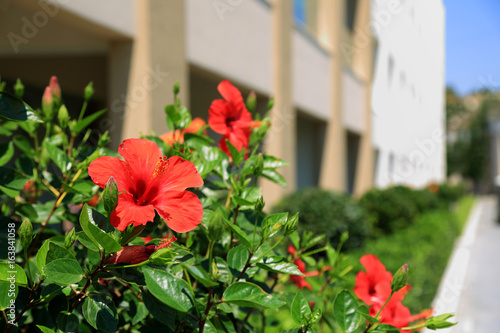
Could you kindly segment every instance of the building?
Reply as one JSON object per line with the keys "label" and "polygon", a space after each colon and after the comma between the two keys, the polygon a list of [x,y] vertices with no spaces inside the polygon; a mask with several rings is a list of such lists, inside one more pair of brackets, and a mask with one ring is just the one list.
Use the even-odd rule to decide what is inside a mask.
{"label": "building", "polygon": [[19,76],[33,89],[42,89],[52,74],[58,75],[67,95],[77,98],[88,81],[94,80],[97,104],[107,105],[111,112],[96,127],[96,131],[109,130],[115,146],[123,139],[152,131],[160,134],[166,131],[163,108],[172,101],[171,86],[178,80],[181,85],[181,98],[194,115],[205,117],[211,100],[219,97],[216,86],[223,79],[229,79],[245,93],[255,90],[261,106],[271,95],[276,101],[272,114],[273,128],[266,143],[266,152],[291,162],[282,172],[289,184],[286,190],[265,182],[263,186],[268,203],[272,203],[287,192],[311,185],[358,194],[373,186],[386,186],[397,183],[419,186],[445,178],[444,111],[444,10],[441,0],[184,0],[114,0],[102,1],[38,0],[3,0],[0,4],[0,28],[5,37],[0,40],[0,76],[11,83]]}

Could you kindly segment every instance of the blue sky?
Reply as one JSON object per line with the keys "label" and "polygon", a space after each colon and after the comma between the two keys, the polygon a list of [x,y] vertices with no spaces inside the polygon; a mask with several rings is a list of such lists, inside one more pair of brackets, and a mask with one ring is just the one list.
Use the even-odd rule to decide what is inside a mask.
{"label": "blue sky", "polygon": [[486,87],[493,90],[500,90],[500,0],[480,0],[476,1],[466,0],[444,0],[446,15],[446,80],[447,84],[454,87],[458,93],[465,94],[477,89]]}

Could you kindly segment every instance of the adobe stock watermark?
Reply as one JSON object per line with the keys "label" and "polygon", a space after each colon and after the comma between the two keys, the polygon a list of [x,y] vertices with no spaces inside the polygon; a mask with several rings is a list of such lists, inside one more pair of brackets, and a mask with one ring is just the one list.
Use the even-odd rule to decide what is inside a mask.
{"label": "adobe stock watermark", "polygon": [[393,20],[393,18],[403,12],[403,8],[400,0],[388,0],[386,9],[375,10],[371,15],[371,20],[362,29],[356,28],[354,30],[354,36],[352,43],[343,41],[339,46],[342,52],[347,59],[351,59],[352,55],[357,53],[368,46],[369,43],[373,34],[379,34],[381,31],[389,26]]}
{"label": "adobe stock watermark", "polygon": [[16,309],[15,304],[16,296],[16,276],[17,272],[15,264],[15,247],[15,223],[10,222],[7,226],[7,261],[8,268],[7,273],[8,277],[7,280],[8,282],[7,297],[9,300],[9,304],[5,310],[5,313],[8,319],[8,324],[15,325],[14,321],[16,317]]}
{"label": "adobe stock watermark", "polygon": [[417,148],[413,150],[406,156],[402,163],[397,163],[395,170],[386,172],[386,178],[392,181],[402,181],[409,178],[414,175],[418,167],[424,165],[426,160],[436,153],[443,144],[444,142],[444,133],[442,129],[437,128],[432,133],[431,138],[427,138],[422,140],[414,140],[414,143]]}
{"label": "adobe stock watermark", "polygon": [[34,13],[31,17],[23,16],[20,20],[20,29],[16,32],[11,31],[7,34],[7,38],[9,41],[12,48],[17,55],[20,51],[20,47],[27,44],[38,35],[39,31],[49,23],[49,19],[54,17],[60,11],[60,5],[69,2],[69,0],[54,0],[52,1],[38,0],[37,3],[40,9]]}
{"label": "adobe stock watermark", "polygon": [[224,21],[226,13],[234,11],[235,9],[243,3],[243,0],[213,0],[212,5],[221,21]]}

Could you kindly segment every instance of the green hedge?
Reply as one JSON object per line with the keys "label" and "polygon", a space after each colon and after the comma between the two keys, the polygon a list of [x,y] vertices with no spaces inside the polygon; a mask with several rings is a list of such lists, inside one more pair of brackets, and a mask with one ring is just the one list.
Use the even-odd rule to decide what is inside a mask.
{"label": "green hedge", "polygon": [[292,215],[299,211],[299,231],[310,231],[317,235],[325,234],[332,246],[336,247],[339,242],[340,236],[344,231],[349,231],[349,239],[344,245],[344,250],[359,248],[363,246],[370,233],[370,228],[368,216],[365,210],[352,199],[345,195],[316,188],[308,188],[297,192],[282,199],[272,210],[276,212],[290,212]]}
{"label": "green hedge", "polygon": [[409,281],[412,289],[405,298],[404,303],[414,312],[429,308],[435,295],[455,242],[460,233],[464,218],[470,211],[473,201],[472,197],[463,197],[458,203],[456,211],[452,213],[444,209],[431,211],[423,214],[409,227],[367,242],[364,248],[351,252],[344,265],[353,267],[350,283],[354,286],[355,273],[363,269],[358,259],[365,254],[371,253],[377,256],[386,266],[389,271],[394,272],[403,264],[407,262],[409,269]]}

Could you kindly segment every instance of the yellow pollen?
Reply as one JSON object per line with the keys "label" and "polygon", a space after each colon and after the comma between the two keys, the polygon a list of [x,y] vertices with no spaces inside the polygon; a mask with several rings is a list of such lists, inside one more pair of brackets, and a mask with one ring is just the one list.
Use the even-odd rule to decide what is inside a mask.
{"label": "yellow pollen", "polygon": [[155,166],[155,170],[152,176],[156,178],[161,176],[166,170],[168,166],[167,157],[160,157],[158,162],[157,162]]}

